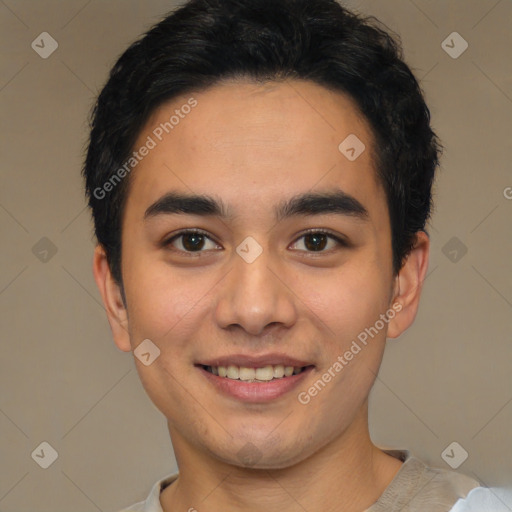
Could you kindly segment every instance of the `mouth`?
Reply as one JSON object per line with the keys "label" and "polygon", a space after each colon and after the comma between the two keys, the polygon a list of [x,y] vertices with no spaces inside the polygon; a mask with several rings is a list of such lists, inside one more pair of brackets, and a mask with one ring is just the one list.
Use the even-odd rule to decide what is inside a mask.
{"label": "mouth", "polygon": [[304,366],[287,366],[279,364],[277,365],[267,365],[259,367],[248,367],[232,365],[224,366],[219,366],[199,365],[206,371],[218,377],[223,378],[251,383],[267,383],[276,380],[283,379],[300,374],[307,370],[312,365]]}
{"label": "mouth", "polygon": [[[250,404],[265,403],[283,397],[299,386],[314,369],[314,365],[293,359],[272,357],[261,360],[240,357],[231,359],[231,361],[224,360],[208,361],[209,364],[194,364],[201,373],[211,387],[223,396]],[[274,360],[277,364],[270,364],[269,359]]]}

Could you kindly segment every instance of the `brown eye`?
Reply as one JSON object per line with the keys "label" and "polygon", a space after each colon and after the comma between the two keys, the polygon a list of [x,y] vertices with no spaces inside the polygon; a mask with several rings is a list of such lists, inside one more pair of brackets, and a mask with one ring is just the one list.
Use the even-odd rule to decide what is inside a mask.
{"label": "brown eye", "polygon": [[328,236],[323,233],[316,233],[314,234],[309,234],[304,236],[305,244],[304,244],[308,250],[315,251],[322,251],[327,244]]}
{"label": "brown eye", "polygon": [[205,239],[204,235],[199,234],[195,233],[191,233],[182,235],[182,244],[186,251],[192,251],[201,250],[204,245]]}
{"label": "brown eye", "polygon": [[164,246],[169,246],[174,250],[178,252],[193,253],[193,252],[200,253],[210,249],[214,249],[220,247],[214,241],[203,232],[195,230],[187,230],[175,235],[164,243]]}
{"label": "brown eye", "polygon": [[302,235],[293,245],[300,245],[299,241],[303,240],[302,244],[306,249],[299,248],[297,249],[307,252],[329,252],[330,250],[340,246],[347,246],[348,244],[340,238],[328,232],[316,230],[308,232]]}

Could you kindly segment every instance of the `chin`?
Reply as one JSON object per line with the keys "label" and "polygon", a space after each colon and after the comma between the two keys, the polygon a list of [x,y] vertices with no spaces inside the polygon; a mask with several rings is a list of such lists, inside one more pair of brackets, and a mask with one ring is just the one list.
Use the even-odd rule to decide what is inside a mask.
{"label": "chin", "polygon": [[[244,441],[240,440],[226,447],[226,451],[220,452],[217,445],[216,450],[212,451],[213,455],[224,463],[241,468],[257,470],[285,469],[301,462],[308,457],[311,447],[306,451],[302,445],[296,442],[291,436],[287,438],[293,442],[287,442],[280,436],[273,434],[270,436],[264,434],[261,438],[254,437],[253,439]],[[232,449],[235,444],[235,451]]]}

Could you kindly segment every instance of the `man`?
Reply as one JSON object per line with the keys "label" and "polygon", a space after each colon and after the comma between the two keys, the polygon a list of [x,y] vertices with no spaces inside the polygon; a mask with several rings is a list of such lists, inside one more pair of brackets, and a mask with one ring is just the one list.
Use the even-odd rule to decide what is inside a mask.
{"label": "man", "polygon": [[132,351],[145,392],[166,417],[180,473],[157,481],[146,501],[126,510],[151,512],[243,510],[248,511],[448,511],[480,484],[456,472],[430,468],[406,451],[381,449],[374,445],[368,431],[368,396],[377,375],[387,338],[399,337],[414,321],[428,264],[429,239],[424,229],[431,210],[431,190],[440,150],[418,82],[402,59],[396,42],[374,22],[349,13],[333,0],[192,0],[155,26],[123,54],[114,67],[95,108],[84,174],[98,242],[94,257],[94,273],[118,348]]}

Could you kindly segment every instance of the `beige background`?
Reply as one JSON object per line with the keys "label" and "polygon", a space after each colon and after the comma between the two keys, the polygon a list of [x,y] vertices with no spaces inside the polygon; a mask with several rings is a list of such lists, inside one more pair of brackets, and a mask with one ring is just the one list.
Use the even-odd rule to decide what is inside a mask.
{"label": "beige background", "polygon": [[[113,511],[144,498],[155,481],[176,469],[164,419],[149,400],[138,379],[132,356],[115,348],[91,272],[92,226],[83,196],[80,172],[88,111],[113,62],[129,43],[175,5],[165,0],[126,1],[84,0],[0,0],[1,67],[0,88],[1,134],[0,229],[1,233],[0,296],[1,342],[0,383],[0,512]],[[512,2],[508,0],[371,0],[346,2],[351,7],[376,16],[402,35],[407,60],[422,80],[436,128],[447,149],[436,187],[436,210],[432,224],[432,256],[421,309],[414,326],[397,341],[391,341],[371,401],[371,429],[376,444],[409,449],[432,465],[447,467],[440,453],[455,440],[470,454],[459,470],[480,479],[489,486],[512,482],[512,188],[512,59]],[[42,31],[50,33],[60,46],[48,59],[42,59],[30,46]],[[58,459],[47,469],[42,469],[30,455],[45,440],[58,452]],[[470,44],[467,50],[455,60],[440,45],[455,30]],[[46,236],[58,251],[40,260],[49,241],[38,242]],[[468,249],[462,258],[461,243]]]}

